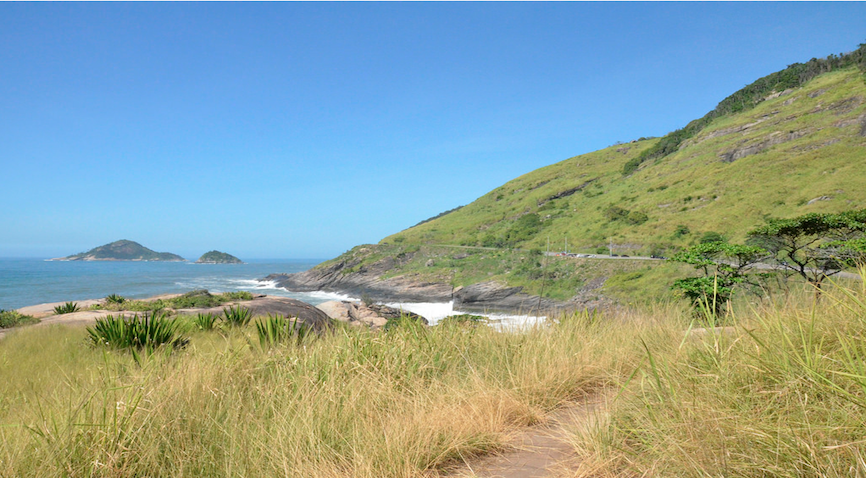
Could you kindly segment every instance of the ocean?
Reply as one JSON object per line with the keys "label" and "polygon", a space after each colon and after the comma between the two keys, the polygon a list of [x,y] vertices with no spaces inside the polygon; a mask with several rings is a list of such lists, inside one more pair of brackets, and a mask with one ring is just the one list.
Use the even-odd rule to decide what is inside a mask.
{"label": "ocean", "polygon": [[[116,294],[133,299],[140,299],[168,293],[182,293],[197,289],[206,289],[213,293],[241,290],[296,299],[314,305],[333,300],[359,300],[353,297],[327,292],[292,292],[277,287],[274,282],[257,280],[274,273],[290,273],[308,270],[322,261],[306,259],[268,259],[250,260],[244,264],[197,264],[190,262],[52,261],[41,258],[0,258],[0,309],[14,309],[36,304],[101,298],[111,294]],[[462,312],[454,310],[452,303],[389,303],[388,305],[417,313],[428,319],[432,324],[449,315]],[[544,319],[533,317],[495,314],[480,314],[489,316],[503,326],[523,326]]]}

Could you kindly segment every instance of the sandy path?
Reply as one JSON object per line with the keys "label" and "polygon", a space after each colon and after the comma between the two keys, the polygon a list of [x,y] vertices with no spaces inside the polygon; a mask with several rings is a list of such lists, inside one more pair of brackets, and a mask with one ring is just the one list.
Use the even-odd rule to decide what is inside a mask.
{"label": "sandy path", "polygon": [[568,430],[573,429],[580,423],[587,420],[593,413],[603,407],[604,399],[602,395],[595,395],[582,402],[570,404],[551,413],[543,423],[521,431],[507,443],[510,450],[498,454],[472,459],[455,469],[441,476],[448,478],[538,478],[553,477],[556,469],[562,467],[561,463],[573,458],[573,449],[568,443]]}

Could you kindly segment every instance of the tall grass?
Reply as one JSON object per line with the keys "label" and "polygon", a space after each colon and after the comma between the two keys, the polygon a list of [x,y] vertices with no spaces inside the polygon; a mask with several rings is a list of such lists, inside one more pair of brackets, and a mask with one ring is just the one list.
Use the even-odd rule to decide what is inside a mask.
{"label": "tall grass", "polygon": [[635,366],[635,373],[621,383],[620,396],[596,425],[574,433],[575,448],[582,454],[585,474],[596,476],[740,476],[749,477],[792,476],[866,477],[866,333],[866,295],[862,284],[837,285],[817,299],[810,291],[789,297],[784,303],[752,308],[750,313],[737,312],[732,319],[736,326],[723,329],[710,329],[677,342],[647,342],[643,358]]}
{"label": "tall grass", "polygon": [[387,477],[428,476],[455,460],[500,447],[506,433],[514,427],[529,424],[564,401],[594,393],[622,372],[623,358],[641,352],[628,337],[643,327],[623,328],[621,323],[595,320],[580,314],[562,319],[558,324],[518,333],[499,333],[487,327],[397,327],[387,333],[341,327],[299,347],[270,347],[266,353],[250,345],[252,328],[230,328],[223,334],[193,332],[189,346],[182,353],[149,355],[139,366],[129,354],[109,354],[83,346],[81,329],[31,328],[5,338],[0,352],[0,476],[234,476]]}

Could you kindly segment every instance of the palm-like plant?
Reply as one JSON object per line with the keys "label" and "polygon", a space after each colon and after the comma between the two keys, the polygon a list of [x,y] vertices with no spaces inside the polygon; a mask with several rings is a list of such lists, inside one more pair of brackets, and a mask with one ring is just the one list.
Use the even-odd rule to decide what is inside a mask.
{"label": "palm-like plant", "polygon": [[80,310],[78,304],[73,302],[66,302],[65,304],[58,306],[54,307],[54,312],[58,315],[72,313],[76,312]]}
{"label": "palm-like plant", "polygon": [[224,320],[232,327],[244,327],[250,323],[252,316],[252,312],[250,309],[238,306],[233,306],[228,308],[223,308],[224,316]]}
{"label": "palm-like plant", "polygon": [[137,314],[130,318],[109,315],[103,318],[98,318],[92,327],[87,327],[88,337],[93,344],[119,349],[143,350],[150,352],[163,345],[168,345],[174,348],[181,348],[188,344],[188,340],[178,334],[178,322],[174,319],[169,319],[165,313],[151,315],[145,314],[141,317]]}
{"label": "palm-like plant", "polygon": [[297,318],[285,318],[282,314],[272,315],[269,314],[267,319],[260,319],[256,321],[256,327],[261,346],[264,348],[273,346],[279,343],[294,341],[296,344],[300,345],[306,336],[310,335],[313,330],[311,326],[301,321]]}

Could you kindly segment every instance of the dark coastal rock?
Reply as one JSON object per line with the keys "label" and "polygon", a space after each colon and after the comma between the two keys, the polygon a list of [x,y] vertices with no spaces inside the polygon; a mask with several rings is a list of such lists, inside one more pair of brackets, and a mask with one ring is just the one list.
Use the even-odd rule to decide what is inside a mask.
{"label": "dark coastal rock", "polygon": [[554,300],[531,295],[522,292],[522,287],[509,287],[497,282],[489,281],[455,289],[453,296],[454,308],[459,310],[474,311],[498,311],[513,312],[529,314],[563,308],[566,304]]}

